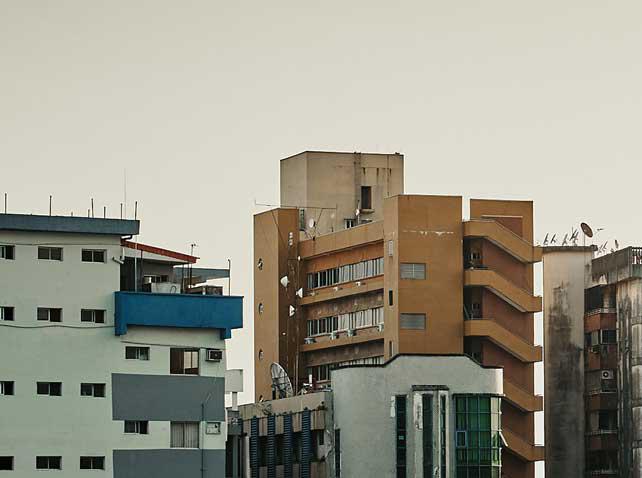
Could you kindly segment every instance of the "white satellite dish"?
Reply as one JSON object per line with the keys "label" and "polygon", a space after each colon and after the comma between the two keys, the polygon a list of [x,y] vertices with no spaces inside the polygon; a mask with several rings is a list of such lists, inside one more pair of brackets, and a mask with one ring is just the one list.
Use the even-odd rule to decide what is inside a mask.
{"label": "white satellite dish", "polygon": [[272,388],[277,398],[285,398],[292,397],[294,394],[292,384],[285,369],[279,363],[271,363],[270,370],[272,381]]}
{"label": "white satellite dish", "polygon": [[315,227],[316,223],[314,219],[312,218],[311,218],[308,223],[309,228],[312,229]]}
{"label": "white satellite dish", "polygon": [[286,275],[287,276],[283,276],[280,280],[281,285],[286,289],[290,281],[289,280],[288,276]]}
{"label": "white satellite dish", "polygon": [[361,212],[359,208],[357,208],[355,212],[356,217],[359,217]]}
{"label": "white satellite dish", "polygon": [[296,292],[296,294],[299,298],[303,298],[303,288],[299,288]]}
{"label": "white satellite dish", "polygon": [[295,315],[295,309],[291,304],[289,307],[289,316],[292,317]]}

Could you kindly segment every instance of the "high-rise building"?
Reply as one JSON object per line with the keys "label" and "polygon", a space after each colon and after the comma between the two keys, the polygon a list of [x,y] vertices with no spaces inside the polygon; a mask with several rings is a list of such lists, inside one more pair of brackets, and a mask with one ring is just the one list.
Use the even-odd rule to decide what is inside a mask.
{"label": "high-rise building", "polygon": [[[281,195],[283,207],[257,214],[254,219],[255,390],[257,400],[273,398],[269,365],[274,362],[281,364],[292,378],[296,391],[307,385],[315,389],[329,385],[330,369],[343,365],[383,363],[398,354],[467,354],[483,365],[504,367],[503,427],[507,445],[503,460],[504,473],[512,477],[534,477],[534,462],[543,459],[543,447],[534,445],[534,413],[543,409],[542,397],[534,394],[534,364],[542,359],[542,349],[534,344],[534,313],[541,311],[541,298],[533,296],[533,264],[541,260],[541,249],[533,245],[533,213],[530,201],[470,200],[470,220],[462,220],[462,197],[403,195],[403,156],[314,152],[294,156],[281,161]],[[351,187],[332,188],[349,181]],[[355,215],[346,217],[353,208]]]}
{"label": "high-rise building", "polygon": [[560,476],[563,470],[585,470],[586,476],[632,478],[642,476],[642,327],[642,247],[629,247],[595,258],[595,247],[547,247],[544,254],[545,340],[547,358],[545,365],[547,413],[546,420],[547,475]]}
{"label": "high-rise building", "polygon": [[0,469],[17,478],[35,477],[40,470],[62,470],[65,477],[96,476],[126,478],[137,476],[170,477],[220,477],[224,474],[226,425],[224,395],[226,387],[225,342],[232,329],[242,327],[242,297],[214,295],[204,286],[194,295],[194,273],[185,275],[198,258],[125,240],[139,233],[139,221],[72,217],[0,214],[0,426],[3,438],[0,442]]}

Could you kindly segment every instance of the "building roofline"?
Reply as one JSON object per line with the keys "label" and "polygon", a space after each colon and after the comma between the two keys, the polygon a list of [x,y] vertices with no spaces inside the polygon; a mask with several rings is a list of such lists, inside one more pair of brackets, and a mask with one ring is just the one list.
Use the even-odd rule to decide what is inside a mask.
{"label": "building roofline", "polygon": [[392,153],[376,152],[347,151],[322,150],[305,150],[298,153],[283,158],[279,160],[282,161],[298,156],[309,153],[326,154],[365,154],[370,155],[393,156],[404,156],[403,153],[396,152]]}
{"label": "building roofline", "polygon": [[415,353],[400,353],[402,354],[397,354],[382,364],[365,364],[345,365],[337,367],[333,370],[337,370],[351,368],[383,368],[390,364],[400,357],[445,357],[443,358],[452,357],[461,357],[469,359],[472,362],[482,368],[487,369],[503,369],[503,366],[495,366],[483,365],[475,361],[469,356],[465,354],[437,354]]}
{"label": "building roofline", "polygon": [[0,230],[35,232],[68,233],[89,234],[123,236],[130,236],[139,234],[140,224],[138,220],[94,218],[75,216],[61,216],[14,214],[0,214]]}
{"label": "building roofline", "polygon": [[597,251],[598,247],[595,245],[591,245],[587,246],[542,246],[542,254],[557,252],[592,252]]}
{"label": "building roofline", "polygon": [[121,241],[121,245],[130,249],[142,251],[167,257],[194,264],[199,259],[198,257],[158,247],[130,241],[123,239]]}

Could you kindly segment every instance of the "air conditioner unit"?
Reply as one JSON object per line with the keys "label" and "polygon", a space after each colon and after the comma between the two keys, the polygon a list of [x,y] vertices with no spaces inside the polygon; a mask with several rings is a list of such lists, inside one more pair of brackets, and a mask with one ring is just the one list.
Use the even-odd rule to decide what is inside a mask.
{"label": "air conditioner unit", "polygon": [[600,346],[598,345],[593,345],[591,348],[591,352],[594,353],[599,354],[600,352]]}
{"label": "air conditioner unit", "polygon": [[378,324],[378,330],[379,332],[383,332],[384,330],[384,325],[385,324],[382,323]]}
{"label": "air conditioner unit", "polygon": [[330,336],[330,340],[336,340],[338,337],[338,333],[336,331],[332,331],[334,332],[331,332]]}
{"label": "air conditioner unit", "polygon": [[313,337],[308,337],[304,339],[304,343],[307,344],[312,344],[316,342],[316,339]]}
{"label": "air conditioner unit", "polygon": [[347,331],[347,335],[348,337],[352,337],[356,335],[356,329],[348,329]]}
{"label": "air conditioner unit", "polygon": [[612,370],[603,370],[601,373],[601,378],[604,379],[614,379],[614,371]]}
{"label": "air conditioner unit", "polygon": [[223,351],[218,349],[207,349],[206,354],[206,361],[215,362],[221,362],[223,358]]}

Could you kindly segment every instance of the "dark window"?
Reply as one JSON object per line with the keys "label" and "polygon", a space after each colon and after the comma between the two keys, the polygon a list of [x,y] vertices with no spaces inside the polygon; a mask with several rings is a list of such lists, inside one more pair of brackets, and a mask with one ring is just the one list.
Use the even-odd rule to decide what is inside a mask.
{"label": "dark window", "polygon": [[12,307],[7,306],[4,306],[0,307],[0,320],[11,321],[15,320],[14,319],[14,308]]}
{"label": "dark window", "polygon": [[13,465],[14,457],[12,456],[0,456],[0,470],[13,470],[14,464]]}
{"label": "dark window", "polygon": [[369,186],[362,186],[361,189],[361,209],[372,209],[372,202],[371,187]]}
{"label": "dark window", "polygon": [[12,381],[0,381],[0,395],[14,395],[14,382]]}
{"label": "dark window", "polygon": [[97,383],[81,383],[81,396],[105,397],[105,384]]}
{"label": "dark window", "polygon": [[148,434],[148,421],[124,421],[124,433],[133,434]]}
{"label": "dark window", "polygon": [[181,374],[198,375],[199,371],[199,353],[198,349],[171,348],[170,351],[170,374]]}
{"label": "dark window", "polygon": [[62,248],[54,247],[38,247],[38,259],[45,260],[49,260],[62,261]]}
{"label": "dark window", "polygon": [[406,404],[407,400],[405,395],[400,395],[395,397],[396,427],[396,474],[397,478],[406,478],[406,468],[407,430],[407,415]]}
{"label": "dark window", "polygon": [[306,230],[305,217],[305,209],[299,209],[299,229],[300,231],[304,231]]}
{"label": "dark window", "polygon": [[0,245],[0,259],[13,260],[15,259],[15,246],[11,245]]}
{"label": "dark window", "polygon": [[105,310],[82,309],[81,312],[81,322],[104,323],[104,318]]}
{"label": "dark window", "polygon": [[335,461],[335,478],[341,478],[341,446],[340,433],[340,429],[335,429],[334,434]]}
{"label": "dark window", "polygon": [[61,382],[37,382],[37,395],[61,396],[61,392],[62,384]]}
{"label": "dark window", "polygon": [[125,350],[125,358],[135,360],[149,360],[149,351],[150,351],[149,347],[133,347],[127,346]]}
{"label": "dark window", "polygon": [[616,330],[602,330],[602,338],[601,343],[604,344],[615,344],[617,341],[617,335]]}
{"label": "dark window", "polygon": [[433,423],[432,396],[427,394],[422,396],[422,406],[423,436],[423,476],[432,478],[434,474],[433,471]]}
{"label": "dark window", "polygon": [[80,457],[80,469],[97,469],[104,470],[105,468],[104,462],[106,457],[91,456],[89,457],[85,457]]}
{"label": "dark window", "polygon": [[391,290],[388,291],[389,306],[393,306],[393,291]]}
{"label": "dark window", "polygon": [[62,309],[58,308],[37,308],[37,320],[41,321],[60,322],[62,321]]}
{"label": "dark window", "polygon": [[88,262],[103,263],[105,262],[106,252],[105,250],[91,250],[83,249],[81,254],[82,262]]}
{"label": "dark window", "polygon": [[61,464],[62,460],[60,456],[37,456],[36,459],[36,469],[50,469],[61,470]]}

